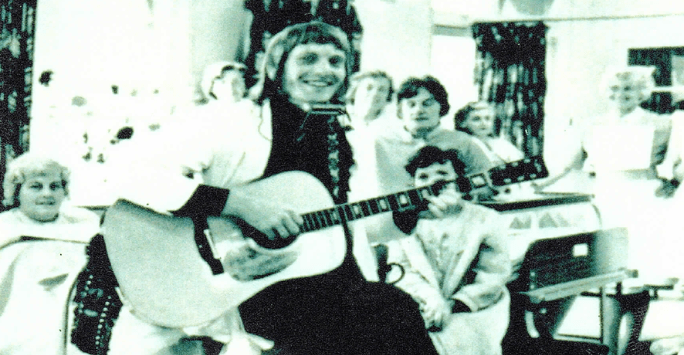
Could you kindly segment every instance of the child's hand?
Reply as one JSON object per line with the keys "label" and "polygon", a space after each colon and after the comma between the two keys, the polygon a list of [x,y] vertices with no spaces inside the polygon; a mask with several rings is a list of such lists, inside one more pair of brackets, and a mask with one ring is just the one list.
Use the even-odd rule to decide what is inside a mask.
{"label": "child's hand", "polygon": [[460,194],[450,189],[445,189],[437,196],[431,196],[425,197],[428,202],[428,209],[420,213],[419,217],[435,219],[443,218],[448,215],[460,212],[462,205],[462,200]]}
{"label": "child's hand", "polygon": [[439,331],[445,326],[449,316],[451,313],[451,306],[449,302],[440,296],[435,296],[425,300],[421,305],[420,308],[421,313],[425,322],[426,329],[430,331]]}

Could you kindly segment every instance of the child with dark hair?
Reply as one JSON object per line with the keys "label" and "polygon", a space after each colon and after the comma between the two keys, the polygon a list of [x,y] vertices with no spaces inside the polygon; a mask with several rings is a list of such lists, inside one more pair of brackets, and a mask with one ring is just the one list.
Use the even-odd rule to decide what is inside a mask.
{"label": "child with dark hair", "polygon": [[435,163],[439,163],[442,164],[450,161],[457,175],[462,176],[465,174],[465,164],[459,159],[457,150],[448,150],[444,151],[434,146],[426,146],[410,159],[408,164],[406,165],[405,170],[414,177],[418,168],[425,168]]}
{"label": "child with dark hair", "polygon": [[410,236],[390,243],[389,261],[402,265],[406,274],[396,285],[411,295],[421,305],[421,312],[434,344],[440,354],[471,354],[492,355],[501,354],[501,343],[508,325],[510,299],[505,286],[510,274],[511,266],[504,231],[497,212],[461,199],[457,181],[465,168],[456,151],[426,146],[410,159],[406,169],[414,178],[415,187],[419,188],[440,183],[444,184],[437,196],[427,196],[428,208],[420,213],[417,224]]}

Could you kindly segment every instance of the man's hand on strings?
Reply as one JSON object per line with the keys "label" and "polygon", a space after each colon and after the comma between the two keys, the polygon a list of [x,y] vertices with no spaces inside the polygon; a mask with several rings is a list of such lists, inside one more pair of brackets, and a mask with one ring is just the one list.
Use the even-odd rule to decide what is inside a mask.
{"label": "man's hand on strings", "polygon": [[238,187],[231,189],[223,214],[240,218],[248,224],[267,236],[268,240],[275,240],[279,238],[285,239],[299,234],[304,221],[300,214],[291,209],[264,199],[255,198]]}

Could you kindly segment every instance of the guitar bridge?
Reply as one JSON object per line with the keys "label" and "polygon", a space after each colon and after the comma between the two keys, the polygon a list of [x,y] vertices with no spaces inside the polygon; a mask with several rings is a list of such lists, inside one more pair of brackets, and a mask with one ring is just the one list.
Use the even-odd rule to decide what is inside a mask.
{"label": "guitar bridge", "polygon": [[210,229],[205,229],[204,228],[203,233],[207,241],[207,243],[209,247],[214,258],[215,259],[219,260],[222,258],[221,257],[218,253],[216,247],[214,243],[212,234]]}
{"label": "guitar bridge", "polygon": [[209,266],[214,275],[222,274],[225,271],[219,257],[217,257],[216,249],[213,243],[213,239],[206,218],[193,218],[195,229],[195,240],[199,253],[202,258]]}

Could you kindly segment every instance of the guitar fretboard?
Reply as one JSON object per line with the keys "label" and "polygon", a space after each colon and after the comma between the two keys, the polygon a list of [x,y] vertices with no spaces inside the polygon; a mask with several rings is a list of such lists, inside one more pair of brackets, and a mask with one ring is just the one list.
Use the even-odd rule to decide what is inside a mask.
{"label": "guitar fretboard", "polygon": [[405,191],[381,197],[350,203],[338,205],[332,208],[308,213],[302,215],[304,221],[303,232],[307,232],[338,225],[346,221],[352,221],[385,212],[393,212],[410,210],[415,208],[424,204],[425,196],[432,196],[436,195],[431,186]]}
{"label": "guitar fretboard", "polygon": [[[329,209],[311,212],[302,215],[304,221],[303,232],[313,231],[341,224],[346,221],[352,221],[382,213],[407,211],[426,205],[426,196],[436,196],[441,188],[446,183],[455,182],[455,180],[437,183],[433,185],[404,191],[380,197],[339,205]],[[541,156],[536,156],[518,161],[497,166],[484,173],[473,174],[466,176],[472,188],[478,188],[490,185],[499,186],[547,177],[549,175]]]}

